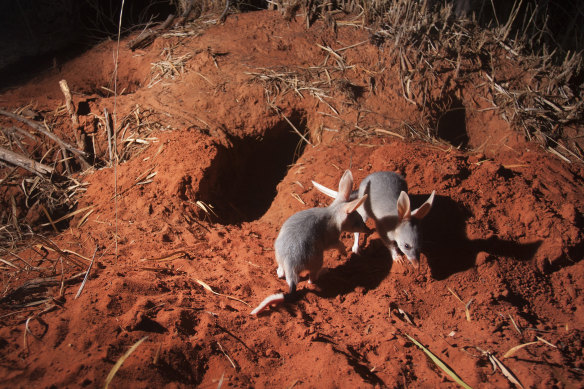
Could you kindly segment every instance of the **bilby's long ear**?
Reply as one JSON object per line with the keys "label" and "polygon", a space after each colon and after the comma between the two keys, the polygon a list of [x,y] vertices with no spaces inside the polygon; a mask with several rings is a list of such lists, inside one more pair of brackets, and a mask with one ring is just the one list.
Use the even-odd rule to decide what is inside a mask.
{"label": "bilby's long ear", "polygon": [[406,192],[402,191],[401,192],[397,202],[398,218],[400,221],[405,219],[409,219],[411,216],[410,205],[410,201],[408,196]]}
{"label": "bilby's long ear", "polygon": [[353,183],[353,178],[352,174],[350,170],[346,170],[343,175],[339,183],[339,188],[338,193],[335,200],[349,201],[352,189]]}
{"label": "bilby's long ear", "polygon": [[339,193],[322,185],[314,181],[312,181],[313,186],[318,190],[328,196],[334,198],[336,198],[338,194]]}
{"label": "bilby's long ear", "polygon": [[368,195],[367,194],[362,197],[352,201],[344,205],[343,209],[347,215],[354,211],[360,206],[361,206],[366,199],[367,199]]}
{"label": "bilby's long ear", "polygon": [[421,219],[425,217],[431,209],[435,194],[435,191],[433,191],[428,199],[417,209],[412,212],[411,215],[412,218]]}

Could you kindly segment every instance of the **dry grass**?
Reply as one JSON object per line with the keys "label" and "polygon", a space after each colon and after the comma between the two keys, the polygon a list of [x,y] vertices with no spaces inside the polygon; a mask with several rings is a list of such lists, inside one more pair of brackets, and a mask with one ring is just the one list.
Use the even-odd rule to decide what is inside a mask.
{"label": "dry grass", "polygon": [[112,368],[107,376],[104,384],[104,388],[107,389],[115,376],[115,375],[127,358],[149,337],[145,336],[132,345],[125,354],[121,356]]}
{"label": "dry grass", "polygon": [[[0,162],[0,184],[2,188],[0,214],[0,315],[2,321],[21,321],[32,312],[36,319],[44,313],[60,307],[67,286],[82,283],[77,292],[79,296],[89,276],[93,259],[62,248],[41,233],[52,231],[58,233],[68,226],[68,222],[76,215],[81,216],[76,226],[82,225],[96,208],[92,206],[78,209],[78,199],[86,189],[87,184],[80,180],[79,172],[83,164],[72,154],[66,155],[71,147],[68,139],[57,138],[61,128],[70,129],[70,111],[60,109],[41,115],[31,107],[23,107],[9,113],[18,117],[0,115],[0,128],[13,128],[0,133],[0,146],[36,163],[50,166],[51,170],[28,170],[10,165],[10,161]],[[91,139],[93,143],[93,155],[90,161],[96,166],[110,165],[115,161],[126,161],[140,154],[144,149],[158,140],[152,133],[165,129],[151,111],[145,111],[136,105],[129,113],[118,121],[119,125],[114,130],[107,112],[101,117],[96,117],[97,131]],[[150,168],[138,177],[134,186],[150,183],[157,172]],[[40,125],[50,132],[51,138],[39,130]],[[28,110],[28,123],[21,119]]]}
{"label": "dry grass", "polygon": [[39,319],[42,314],[58,308],[62,303],[62,299],[67,286],[81,282],[84,275],[86,280],[87,278],[92,260],[78,253],[60,248],[50,239],[34,233],[28,233],[12,243],[14,247],[10,249],[5,247],[0,248],[0,281],[1,285],[0,296],[0,309],[2,313],[0,321],[14,320],[21,321],[33,311],[35,319]]}
{"label": "dry grass", "polygon": [[[420,116],[389,130],[346,122],[339,115],[339,104],[352,104],[356,96],[346,74],[354,67],[344,58],[345,51],[367,42],[361,42],[345,47],[318,46],[325,56],[323,62],[309,68],[287,69],[257,69],[248,73],[253,81],[263,83],[268,105],[279,114],[278,99],[290,92],[300,98],[310,96],[327,107],[321,114],[338,119],[342,128],[352,137],[407,134],[435,143],[445,143],[438,138],[437,127],[442,115],[455,109],[456,92],[481,78],[484,82],[476,87],[486,101],[517,129],[566,161],[583,161],[582,138],[584,103],[578,82],[584,73],[581,51],[566,51],[563,47],[576,47],[583,42],[577,14],[567,21],[574,28],[564,35],[553,35],[549,28],[547,1],[535,6],[529,1],[515,2],[506,19],[496,18],[485,28],[484,23],[486,12],[483,8],[476,16],[462,17],[449,5],[422,2],[378,0],[374,2],[359,0],[330,3],[316,0],[311,2],[281,1],[279,8],[305,17],[309,26],[320,17],[333,28],[356,26],[370,30],[371,42],[394,54],[391,58],[398,70],[402,97],[420,109]],[[58,230],[60,226],[55,221],[76,208],[76,199],[85,189],[84,184],[72,177],[72,173],[86,168],[86,156],[75,152],[74,140],[50,138],[57,128],[71,125],[71,111],[64,106],[44,115],[36,111],[33,105],[10,111],[24,120],[1,117],[0,146],[48,169],[32,175],[0,160],[0,184],[5,190],[0,213],[0,239],[5,247],[11,247],[37,225]],[[118,128],[112,129],[110,115],[98,116],[98,134],[91,136],[93,157],[88,162],[98,165],[129,160],[157,140],[153,133],[164,128],[154,113],[137,106],[119,121]],[[204,26],[218,22],[216,13],[224,11],[226,2],[202,3],[204,8],[191,10],[190,16],[159,36],[179,38],[198,35]],[[181,76],[192,53],[180,53],[180,42],[163,49],[160,61],[153,63],[149,87],[164,80],[173,80]],[[190,1],[176,2],[178,16],[186,13]],[[48,214],[41,223],[25,216]],[[505,73],[506,67],[519,69],[512,77]],[[319,133],[330,129],[314,129],[313,139],[318,140]],[[240,3],[234,3],[229,10],[236,11]],[[109,15],[99,14],[101,24]]]}
{"label": "dry grass", "polygon": [[[38,232],[48,228],[58,232],[67,225],[59,223],[66,222],[82,210],[76,210],[77,200],[86,190],[87,183],[83,182],[75,173],[84,168],[84,163],[74,154],[69,152],[70,143],[57,137],[54,130],[62,127],[67,128],[71,124],[67,110],[60,109],[45,115],[42,122],[38,113],[29,107],[24,107],[8,113],[18,116],[18,120],[5,115],[0,115],[0,148],[10,151],[20,159],[28,161],[30,166],[47,166],[47,169],[25,169],[13,165],[10,160],[0,160],[0,186],[3,190],[0,200],[0,248],[13,249],[34,230]],[[112,129],[110,116],[106,111],[102,117],[96,115],[97,133],[90,137],[92,152],[91,162],[96,166],[113,165],[114,161],[123,162],[135,157],[158,140],[152,133],[167,129],[152,111],[142,109],[137,105],[119,121],[117,129]],[[150,182],[157,172],[150,172],[137,183],[142,185]],[[38,118],[27,118],[25,123],[21,119],[26,111],[31,111]],[[51,133],[51,138],[39,131],[42,125]]]}
{"label": "dry grass", "polygon": [[[58,112],[47,115],[42,123],[33,117],[39,114],[30,107],[24,107],[1,117],[0,146],[11,151],[20,158],[29,160],[33,164],[49,165],[50,170],[16,168],[8,161],[0,161],[0,186],[4,189],[0,198],[1,207],[0,216],[0,248],[13,249],[28,234],[32,233],[32,225],[43,227],[43,223],[39,216],[44,214],[49,223],[44,225],[56,229],[59,222],[78,205],[76,198],[86,190],[86,184],[70,174],[83,167],[83,163],[67,151],[73,147],[56,136],[53,131],[54,124],[64,113]],[[32,117],[25,118],[25,114]],[[50,137],[45,134],[50,132]],[[10,131],[4,129],[9,127]]]}
{"label": "dry grass", "polygon": [[425,353],[432,361],[438,367],[446,374],[451,378],[459,385],[464,388],[470,389],[470,386],[463,381],[450,367],[428,349],[415,339],[407,334],[403,334],[411,341]]}
{"label": "dry grass", "polygon": [[176,54],[176,47],[168,47],[163,49],[161,54],[162,60],[154,63],[152,63],[151,74],[151,78],[147,86],[149,89],[165,79],[175,80],[185,73],[185,63],[194,55],[190,53],[180,54]]}
{"label": "dry grass", "polygon": [[[303,15],[309,26],[317,18],[321,18],[329,25],[332,19],[334,26],[351,26],[369,29],[371,36],[371,42],[393,54],[390,58],[398,69],[402,96],[420,110],[420,118],[402,125],[403,132],[430,142],[441,142],[438,138],[438,124],[444,114],[462,108],[457,100],[461,98],[458,91],[468,87],[473,88],[516,129],[566,161],[584,161],[582,125],[584,118],[584,108],[579,81],[583,76],[582,48],[584,29],[581,25],[582,9],[574,2],[567,2],[562,11],[573,9],[574,15],[563,15],[549,2],[517,1],[507,4],[507,9],[494,10],[495,4],[470,10],[466,15],[447,3],[425,1],[389,0],[372,1],[356,0],[334,4],[321,1],[290,1],[281,2],[281,10],[286,13],[294,7],[294,14]],[[328,81],[328,86],[343,79],[342,72],[347,69],[341,50],[319,46],[327,54],[324,63],[312,69],[326,74],[326,78],[305,72],[281,70],[267,70],[255,77],[266,84],[266,95],[271,106],[274,101],[274,95],[292,90],[303,98],[302,88],[314,87],[312,95],[325,103],[338,115],[328,89],[322,81]],[[550,25],[559,20],[567,21],[573,30],[552,31]],[[350,15],[344,19],[335,18],[340,10]],[[371,135],[370,129],[358,129],[363,137]],[[518,69],[511,78],[507,69]],[[476,79],[480,78],[484,81],[477,86]]]}
{"label": "dry grass", "polygon": [[[536,139],[546,148],[550,147],[566,159],[583,161],[583,155],[573,140],[562,137],[563,128],[574,124],[581,125],[584,118],[584,105],[579,89],[573,87],[584,71],[581,52],[563,52],[557,47],[552,48],[545,43],[544,36],[551,36],[546,24],[546,10],[541,8],[522,8],[521,2],[515,2],[507,21],[499,21],[485,29],[476,20],[455,15],[451,6],[431,7],[427,1],[413,2],[401,0],[386,4],[379,29],[374,32],[372,40],[381,46],[391,46],[396,54],[394,59],[399,68],[402,91],[404,98],[417,106],[428,115],[428,123],[434,123],[436,114],[450,109],[449,98],[458,88],[470,86],[471,77],[482,73],[487,89],[484,98],[497,108],[502,116],[530,139]],[[420,128],[416,129],[420,138],[436,137],[435,125],[428,129]],[[517,68],[520,74],[512,78],[507,74],[509,68]]]}

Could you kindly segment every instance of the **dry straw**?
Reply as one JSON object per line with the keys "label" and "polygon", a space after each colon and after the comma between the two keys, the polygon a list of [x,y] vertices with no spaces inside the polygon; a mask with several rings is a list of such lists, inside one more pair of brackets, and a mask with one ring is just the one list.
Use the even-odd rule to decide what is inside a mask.
{"label": "dry straw", "polygon": [[404,335],[424,352],[440,369],[450,377],[458,384],[464,388],[469,389],[472,388],[467,384],[445,363],[428,349],[416,340],[407,334]]}
{"label": "dry straw", "polygon": [[121,356],[111,370],[106,378],[104,385],[104,389],[108,388],[115,375],[127,358],[149,337],[145,336],[133,345],[128,350],[125,354]]}
{"label": "dry straw", "polygon": [[[556,33],[549,29],[552,8],[545,2],[521,0],[512,2],[505,19],[496,17],[505,13],[491,2],[491,7],[473,9],[455,8],[449,3],[400,0],[396,1],[384,0],[372,2],[364,0],[349,0],[337,6],[353,16],[351,20],[336,20],[332,26],[348,26],[366,28],[371,36],[370,42],[391,53],[388,57],[390,64],[396,66],[403,99],[419,108],[421,116],[403,125],[411,135],[433,143],[438,142],[438,126],[442,117],[453,110],[462,109],[456,91],[472,88],[517,130],[523,132],[527,138],[537,141],[550,152],[567,162],[584,160],[584,153],[580,142],[582,131],[570,138],[563,133],[569,126],[578,129],[584,119],[584,103],[577,86],[584,69],[580,39],[584,35],[579,22],[581,8],[573,1],[566,2],[565,9],[577,9],[570,23],[574,31]],[[315,74],[307,74],[306,70],[265,69],[259,73],[248,73],[264,83],[269,106],[275,105],[276,97],[292,91],[301,98],[305,96],[304,90],[311,88],[311,95],[325,104],[337,115],[330,92],[330,87],[343,77],[343,72],[351,68],[341,53],[364,42],[341,48],[316,44],[326,55],[321,65],[308,68]],[[317,0],[302,8],[309,26],[318,16],[330,21],[335,12],[330,3]],[[525,77],[509,79],[507,73],[498,69],[516,68]],[[297,2],[283,0],[281,4],[284,9],[292,9]],[[559,43],[575,42],[576,52]],[[475,106],[463,102],[471,111]],[[484,83],[477,83],[478,78],[485,79]]]}
{"label": "dry straw", "polygon": [[212,289],[208,284],[201,280],[197,279],[194,280],[199,284],[206,290],[210,292],[215,295],[225,297],[232,300],[237,301],[246,305],[250,308],[250,305],[244,301],[235,297],[217,292]]}

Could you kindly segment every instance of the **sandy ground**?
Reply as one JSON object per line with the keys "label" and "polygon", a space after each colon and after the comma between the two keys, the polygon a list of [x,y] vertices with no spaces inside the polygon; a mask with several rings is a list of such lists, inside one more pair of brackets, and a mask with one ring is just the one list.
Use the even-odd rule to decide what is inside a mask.
{"label": "sandy ground", "polygon": [[[64,104],[58,81],[66,78],[83,113],[79,117],[88,132],[93,127],[97,156],[106,156],[106,133],[94,123],[105,107],[126,119],[130,129],[145,121],[158,129],[147,136],[150,145],[116,168],[93,169],[76,178],[89,184],[77,207],[93,209],[85,221],[81,212],[52,241],[59,247],[96,260],[82,294],[75,300],[81,278],[65,284],[62,299],[58,285],[4,299],[0,307],[0,387],[102,387],[115,362],[139,340],[145,339],[126,360],[113,379],[111,387],[442,387],[457,387],[407,336],[414,338],[452,368],[470,387],[483,388],[512,386],[493,358],[501,362],[526,387],[580,388],[584,372],[583,252],[584,172],[581,166],[568,164],[527,141],[479,99],[481,84],[470,82],[458,96],[465,108],[462,116],[449,117],[454,136],[463,135],[470,151],[462,152],[444,142],[426,143],[407,138],[404,124],[420,110],[402,97],[392,53],[370,44],[367,32],[352,26],[340,26],[336,35],[320,21],[307,30],[302,20],[288,22],[277,13],[264,11],[229,17],[224,25],[211,26],[195,36],[158,38],[151,47],[133,52],[121,41],[118,98],[109,97],[101,86],[111,87],[115,42],[105,42],[74,60],[0,96],[0,104],[7,110],[31,103],[40,111],[51,112]],[[361,240],[362,253],[351,254],[352,235],[342,235],[347,252],[326,251],[325,272],[315,286],[301,279],[299,300],[251,317],[250,311],[269,294],[288,290],[285,282],[277,278],[273,244],[283,221],[298,210],[329,205],[330,200],[312,187],[311,179],[334,188],[345,169],[351,169],[357,184],[372,171],[399,171],[407,180],[414,208],[436,189],[434,206],[423,223],[424,248],[420,270],[394,263],[376,232]],[[269,72],[294,72],[300,75],[317,74],[328,95],[319,99],[312,90],[286,91],[285,85],[264,84],[256,75]],[[187,55],[181,75],[156,79],[153,64],[169,56]],[[2,270],[4,296],[27,281],[27,274]],[[339,49],[348,68],[342,70],[317,44]],[[66,260],[67,277],[85,270],[89,261],[77,258],[78,266]],[[42,296],[56,297],[40,307],[14,309]],[[21,252],[21,256],[35,264],[43,250]],[[46,268],[45,276],[61,276],[61,264]],[[303,143],[284,117],[313,143]],[[59,131],[70,140],[69,124],[64,121]],[[323,70],[310,68],[327,65],[331,84]],[[214,214],[201,208],[202,203],[213,206]],[[514,346],[532,343],[506,356]],[[268,100],[280,109],[280,115],[268,106]],[[58,258],[54,252],[46,251],[47,258]]]}

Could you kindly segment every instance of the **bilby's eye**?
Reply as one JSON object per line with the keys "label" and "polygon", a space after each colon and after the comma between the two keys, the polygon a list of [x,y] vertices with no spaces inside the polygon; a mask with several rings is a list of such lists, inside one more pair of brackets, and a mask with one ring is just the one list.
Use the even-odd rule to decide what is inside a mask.
{"label": "bilby's eye", "polygon": [[411,248],[411,246],[410,245],[406,243],[404,246],[406,250],[412,249]]}

